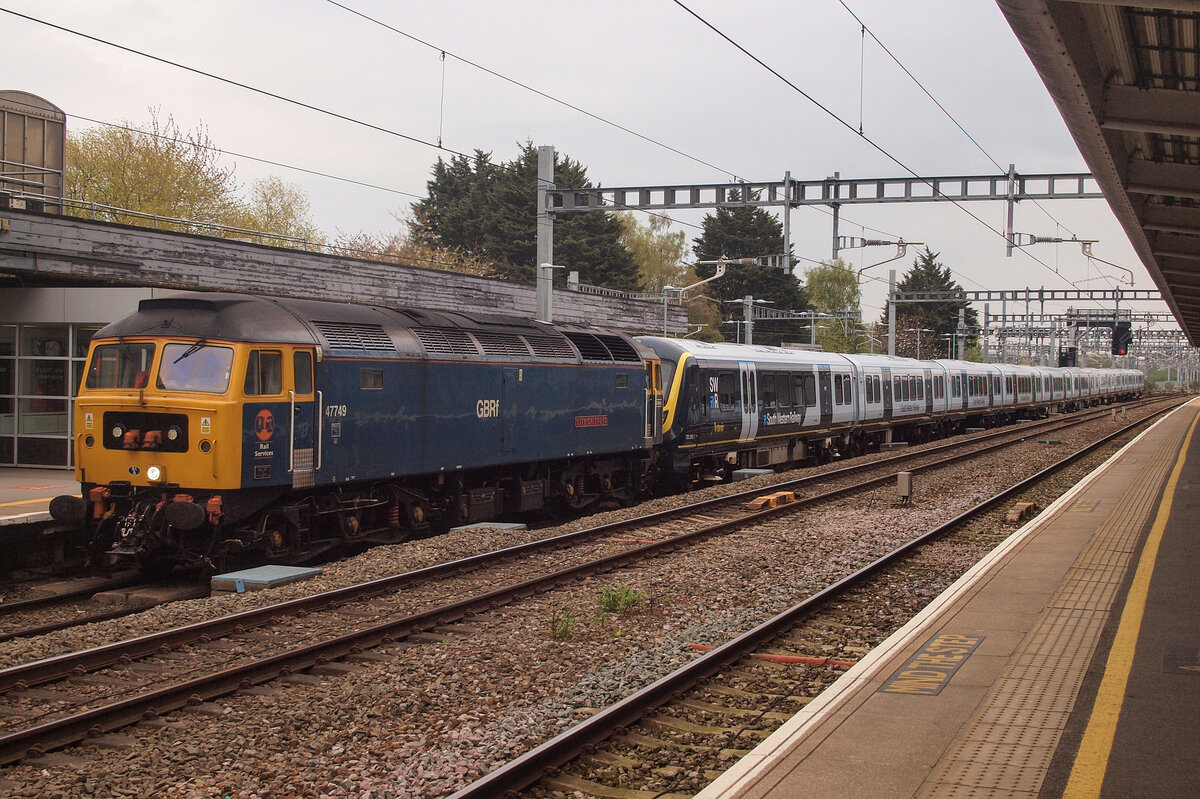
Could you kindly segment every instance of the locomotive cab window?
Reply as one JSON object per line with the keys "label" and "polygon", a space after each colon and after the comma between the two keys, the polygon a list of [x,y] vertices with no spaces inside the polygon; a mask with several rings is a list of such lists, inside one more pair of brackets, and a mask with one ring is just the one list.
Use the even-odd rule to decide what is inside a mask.
{"label": "locomotive cab window", "polygon": [[277,395],[283,392],[282,362],[282,352],[270,350],[252,350],[249,356],[244,384],[244,393],[249,396]]}
{"label": "locomotive cab window", "polygon": [[192,344],[169,343],[164,347],[158,375],[157,387],[161,389],[205,392],[210,393],[223,393],[228,389],[234,353],[233,348],[209,345],[202,342]]}
{"label": "locomotive cab window", "polygon": [[85,387],[89,389],[132,389],[145,387],[155,352],[155,344],[132,344],[121,343],[99,345],[95,348],[86,378]]}

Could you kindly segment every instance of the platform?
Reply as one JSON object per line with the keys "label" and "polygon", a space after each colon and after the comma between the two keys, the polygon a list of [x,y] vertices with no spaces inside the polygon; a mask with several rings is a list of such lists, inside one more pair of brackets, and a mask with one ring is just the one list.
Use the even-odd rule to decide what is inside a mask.
{"label": "platform", "polygon": [[697,795],[696,799],[779,799],[795,797],[1111,797],[1200,795],[1200,525],[1200,438],[1193,435],[1200,412],[1200,400],[1194,400],[1159,421],[1019,531],[730,770]]}
{"label": "platform", "polygon": [[64,494],[79,495],[79,484],[75,479],[73,470],[55,469],[7,468],[0,468],[0,525],[38,521],[49,521],[49,502],[53,497]]}

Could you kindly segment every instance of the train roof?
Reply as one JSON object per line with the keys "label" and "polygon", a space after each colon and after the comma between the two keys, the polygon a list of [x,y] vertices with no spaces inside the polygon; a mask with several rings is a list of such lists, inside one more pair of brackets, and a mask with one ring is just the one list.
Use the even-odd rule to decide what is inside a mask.
{"label": "train roof", "polygon": [[95,338],[160,336],[265,343],[316,345],[331,356],[342,353],[383,358],[492,359],[567,362],[609,362],[639,364],[650,353],[629,336],[616,332],[579,326],[551,325],[518,317],[493,314],[426,310],[217,292],[194,293],[142,300],[137,311],[101,329]]}
{"label": "train roof", "polygon": [[678,361],[685,353],[699,360],[752,361],[757,364],[792,365],[809,365],[848,364],[847,356],[838,353],[793,349],[767,345],[745,344],[722,342],[717,343],[660,337],[640,336],[636,340],[650,347],[660,355]]}

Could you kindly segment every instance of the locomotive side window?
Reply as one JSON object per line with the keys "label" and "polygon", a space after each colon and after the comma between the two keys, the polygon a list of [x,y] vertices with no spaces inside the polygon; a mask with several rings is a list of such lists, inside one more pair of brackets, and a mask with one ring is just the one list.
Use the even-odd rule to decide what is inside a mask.
{"label": "locomotive side window", "polygon": [[718,374],[718,401],[721,408],[729,410],[734,408],[735,402],[736,382],[733,374],[727,372]]}
{"label": "locomotive side window", "polygon": [[100,345],[95,348],[87,374],[85,386],[89,389],[99,389],[144,388],[156,347],[152,344],[110,344]]}
{"label": "locomotive side window", "polygon": [[382,389],[383,385],[383,369],[364,368],[360,370],[360,389]]}
{"label": "locomotive side window", "polygon": [[305,351],[295,351],[293,361],[295,389],[296,394],[301,395],[311,394],[313,390],[312,353]]}
{"label": "locomotive side window", "polygon": [[162,389],[223,393],[228,389],[234,352],[231,348],[208,345],[199,342],[195,344],[167,344],[164,348],[158,376],[157,386]]}
{"label": "locomotive side window", "polygon": [[278,351],[268,351],[252,350],[249,357],[244,385],[244,393],[249,396],[276,395],[281,394],[283,389],[282,372],[282,353]]}
{"label": "locomotive side window", "polygon": [[628,373],[622,373],[616,373],[616,377],[615,388],[628,388]]}

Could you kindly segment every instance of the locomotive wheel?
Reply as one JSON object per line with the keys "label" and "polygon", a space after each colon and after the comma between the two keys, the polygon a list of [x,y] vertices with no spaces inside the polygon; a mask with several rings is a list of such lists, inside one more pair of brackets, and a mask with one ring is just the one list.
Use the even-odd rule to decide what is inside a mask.
{"label": "locomotive wheel", "polygon": [[296,526],[285,515],[278,513],[268,513],[263,519],[259,529],[259,536],[264,547],[266,556],[272,560],[279,559],[286,560],[297,557],[301,552],[301,545],[299,531]]}

